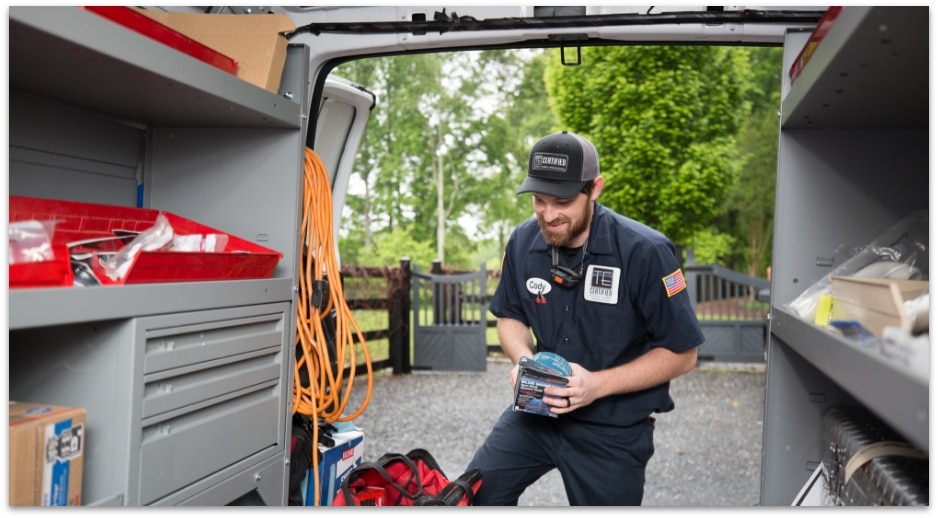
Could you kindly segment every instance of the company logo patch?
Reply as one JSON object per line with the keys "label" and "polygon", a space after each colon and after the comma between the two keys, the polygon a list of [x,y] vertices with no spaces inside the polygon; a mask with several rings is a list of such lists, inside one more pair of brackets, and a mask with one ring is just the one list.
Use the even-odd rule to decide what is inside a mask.
{"label": "company logo patch", "polygon": [[546,153],[535,153],[532,160],[532,169],[556,172],[567,172],[568,156],[566,155],[562,155]]}
{"label": "company logo patch", "polygon": [[684,290],[686,285],[682,271],[679,269],[667,276],[662,278],[665,288],[669,298]]}
{"label": "company logo patch", "polygon": [[584,286],[584,298],[589,301],[614,305],[618,303],[618,298],[621,269],[616,267],[612,267],[596,265],[591,265],[587,268],[586,277],[587,281]]}

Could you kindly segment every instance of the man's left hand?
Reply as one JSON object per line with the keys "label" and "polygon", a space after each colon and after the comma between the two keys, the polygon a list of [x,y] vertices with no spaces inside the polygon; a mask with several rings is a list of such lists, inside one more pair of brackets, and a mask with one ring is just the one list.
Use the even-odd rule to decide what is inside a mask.
{"label": "man's left hand", "polygon": [[544,398],[545,402],[551,405],[553,413],[560,415],[568,413],[578,408],[587,406],[600,397],[598,382],[594,374],[576,363],[571,363],[572,374],[567,376],[568,382],[565,387],[545,387],[545,394],[549,397]]}

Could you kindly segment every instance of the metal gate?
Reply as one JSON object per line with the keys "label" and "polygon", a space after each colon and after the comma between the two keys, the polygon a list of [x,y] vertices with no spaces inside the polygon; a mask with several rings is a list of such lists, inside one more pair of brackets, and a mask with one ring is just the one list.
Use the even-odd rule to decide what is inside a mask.
{"label": "metal gate", "polygon": [[[453,274],[433,273],[421,273],[418,266],[414,265],[412,274],[413,336],[413,369],[449,371],[485,371],[487,351],[486,334],[487,320],[486,272],[484,262],[478,272]],[[439,264],[434,262],[434,271],[439,271]]]}
{"label": "metal gate", "polygon": [[688,293],[696,305],[696,312],[706,340],[698,349],[698,358],[703,361],[732,362],[765,362],[767,324],[766,317],[769,311],[768,292],[770,285],[769,280],[750,277],[719,266],[711,265],[690,265],[685,267]]}

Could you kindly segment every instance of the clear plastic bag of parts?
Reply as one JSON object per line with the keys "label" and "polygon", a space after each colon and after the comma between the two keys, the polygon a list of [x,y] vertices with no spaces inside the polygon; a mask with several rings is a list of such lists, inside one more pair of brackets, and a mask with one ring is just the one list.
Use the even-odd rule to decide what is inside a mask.
{"label": "clear plastic bag of parts", "polygon": [[10,222],[8,226],[8,238],[9,248],[8,254],[9,265],[50,261],[54,259],[54,253],[52,249],[52,241],[55,225],[54,221],[25,220]]}
{"label": "clear plastic bag of parts", "polygon": [[159,214],[153,226],[138,235],[129,243],[123,247],[114,255],[105,261],[102,266],[110,279],[118,281],[126,277],[130,267],[141,252],[161,250],[176,252],[214,253],[226,251],[229,236],[225,234],[177,234],[167,219],[163,214]]}
{"label": "clear plastic bag of parts", "polygon": [[846,251],[849,258],[808,288],[786,306],[803,319],[814,321],[820,298],[831,293],[831,285],[830,276],[852,276],[856,277],[907,280],[928,280],[928,210],[920,210],[911,214],[883,233],[870,243],[859,249]]}

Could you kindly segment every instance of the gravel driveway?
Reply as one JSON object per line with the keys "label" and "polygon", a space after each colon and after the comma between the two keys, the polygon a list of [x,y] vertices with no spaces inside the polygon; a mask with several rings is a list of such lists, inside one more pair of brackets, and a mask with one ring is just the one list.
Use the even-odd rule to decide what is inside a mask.
{"label": "gravel driveway", "polygon": [[[673,382],[671,392],[677,408],[673,412],[657,415],[655,439],[656,451],[649,464],[643,505],[650,507],[749,507],[759,505],[765,373],[764,364],[731,364],[701,363],[695,370]],[[386,371],[375,374],[371,400],[363,413],[353,423],[364,431],[364,460],[374,460],[385,452],[405,452],[417,447],[425,448],[435,456],[446,474],[452,478],[461,474],[478,445],[482,443],[500,413],[512,400],[507,381],[511,363],[503,359],[489,359],[486,372],[432,372],[418,371],[408,375],[393,375]],[[520,499],[521,506],[566,506],[567,502],[560,475],[553,470],[527,490]],[[348,414],[360,407],[367,387],[366,379],[360,376],[355,382],[347,409]]]}

